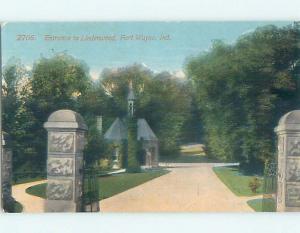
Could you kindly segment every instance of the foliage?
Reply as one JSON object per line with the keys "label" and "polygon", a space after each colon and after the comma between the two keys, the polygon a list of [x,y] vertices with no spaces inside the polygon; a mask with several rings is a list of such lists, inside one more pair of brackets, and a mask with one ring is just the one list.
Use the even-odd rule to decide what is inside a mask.
{"label": "foliage", "polygon": [[110,160],[108,159],[100,159],[99,162],[99,168],[102,170],[109,170],[111,166],[110,165]]}
{"label": "foliage", "polygon": [[33,170],[38,171],[40,170],[38,161],[34,164],[28,161],[36,159],[37,154],[33,145],[36,140],[35,135],[31,130],[35,120],[31,111],[28,107],[26,102],[31,92],[30,87],[30,72],[22,65],[20,60],[12,58],[3,68],[2,102],[3,112],[2,118],[3,130],[9,134],[11,141],[11,145],[13,153],[13,167],[24,171]]}
{"label": "foliage", "polygon": [[[242,172],[239,167],[214,167],[213,169],[216,174],[219,178],[235,195],[240,196],[251,196],[259,194],[262,194],[263,191],[261,186],[257,189],[257,193],[254,194],[249,187],[249,182],[253,180],[254,176],[254,174],[247,174],[247,175]],[[259,182],[262,182],[263,177],[259,177]]]}
{"label": "foliage", "polygon": [[4,208],[5,212],[12,213],[21,213],[23,211],[23,207],[19,202],[15,201],[14,201],[10,203],[5,205],[4,203]]}
{"label": "foliage", "polygon": [[[186,83],[182,83],[175,80],[172,75],[166,72],[155,74],[150,70],[138,64],[113,70],[104,70],[101,76],[101,83],[104,89],[110,96],[111,109],[109,111],[110,116],[115,116],[122,117],[126,116],[127,110],[127,98],[129,81],[132,81],[134,90],[136,95],[136,118],[145,118],[160,141],[160,154],[166,156],[175,156],[179,154],[179,145],[186,141],[195,140],[199,140],[200,136],[194,136],[199,134],[198,129],[200,122],[197,114],[193,114],[197,106],[191,107],[191,93]],[[196,123],[193,128],[191,121]]]}
{"label": "foliage", "polygon": [[274,134],[273,130],[282,114],[299,106],[299,78],[296,71],[299,64],[299,28],[290,26],[281,28],[273,26],[259,27],[253,32],[240,37],[235,44],[227,45],[219,41],[215,41],[210,51],[202,54],[189,60],[186,67],[188,75],[195,91],[196,99],[200,110],[205,133],[205,143],[208,147],[208,153],[224,160],[234,160],[239,161],[244,169],[257,170],[262,170],[264,162],[271,159],[274,153]]}
{"label": "foliage", "polygon": [[251,181],[250,180],[248,185],[251,190],[253,193],[257,193],[257,190],[260,186],[261,188],[261,181],[256,177],[254,177]]}
{"label": "foliage", "polygon": [[[19,170],[13,172],[13,185],[18,184],[26,183],[30,182],[43,180],[46,179],[47,175],[45,171],[43,172],[29,172],[21,170],[21,168],[17,169]],[[24,167],[27,168],[28,170],[28,167]]]}
{"label": "foliage", "polygon": [[4,97],[3,102],[4,110],[3,127],[11,137],[13,143],[12,147],[14,156],[14,172],[23,173],[35,171],[43,171],[45,167],[46,147],[46,132],[43,127],[50,113],[58,109],[67,108],[76,110],[76,98],[85,93],[90,85],[88,70],[85,64],[65,54],[58,54],[48,59],[43,57],[36,61],[33,67],[32,71],[28,71],[17,59],[10,62],[4,67],[3,78],[6,84],[3,88]]}
{"label": "foliage", "polygon": [[112,150],[102,136],[96,126],[96,117],[86,115],[85,119],[88,126],[87,139],[87,145],[85,146],[84,153],[84,159],[87,167],[88,166],[95,166],[96,163],[102,158],[108,159],[110,158],[112,154]]}
{"label": "foliage", "polygon": [[140,172],[140,165],[138,155],[139,157],[139,151],[137,137],[137,119],[133,118],[129,118],[128,121],[128,147],[127,168],[127,172],[131,172],[135,173],[136,172]]}
{"label": "foliage", "polygon": [[[193,138],[198,129],[192,125],[191,121],[198,122],[198,116],[192,116],[190,89],[188,91],[185,83],[181,83],[173,79],[172,75],[166,72],[155,74],[150,70],[138,64],[113,70],[104,69],[99,81],[93,82],[89,75],[89,70],[85,63],[67,54],[61,53],[48,58],[42,57],[34,63],[32,70],[27,69],[18,59],[12,59],[4,66],[3,75],[4,84],[2,88],[3,94],[3,129],[12,137],[14,160],[14,173],[29,173],[33,171],[41,173],[45,170],[47,133],[43,126],[50,114],[54,111],[66,108],[79,112],[84,118],[89,128],[87,135],[87,145],[84,152],[87,164],[91,164],[102,158],[110,158],[113,150],[106,142],[96,126],[96,116],[103,116],[103,133],[107,130],[115,117],[125,117],[127,112],[127,96],[129,80],[132,80],[137,98],[136,117],[144,117],[160,140],[160,153],[166,156],[175,156],[179,154],[179,145],[184,141],[188,141],[189,137]],[[122,165],[127,164],[127,146],[122,142]],[[138,159],[141,163],[142,152],[140,145],[137,145]]]}

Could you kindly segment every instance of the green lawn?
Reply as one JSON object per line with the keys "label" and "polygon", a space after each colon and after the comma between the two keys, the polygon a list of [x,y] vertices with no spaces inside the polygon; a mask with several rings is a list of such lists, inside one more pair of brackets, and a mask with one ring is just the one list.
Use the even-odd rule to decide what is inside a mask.
{"label": "green lawn", "polygon": [[36,196],[40,197],[45,199],[46,197],[46,188],[47,184],[45,183],[37,185],[27,188],[26,190],[26,193]]}
{"label": "green lawn", "polygon": [[182,155],[205,155],[205,152],[202,145],[198,144],[194,144],[196,145],[191,145],[189,146],[185,145],[181,146],[181,147],[180,151]]}
{"label": "green lawn", "polygon": [[274,212],[276,211],[275,200],[270,198],[266,198],[268,199],[254,199],[247,202],[248,205],[257,212]]}
{"label": "green lawn", "polygon": [[214,171],[219,178],[232,192],[238,196],[251,196],[261,194],[263,193],[263,179],[262,177],[258,177],[261,184],[260,188],[257,191],[257,193],[253,193],[249,187],[249,182],[256,176],[246,175],[240,173],[239,168],[235,166],[231,166],[233,167],[217,167],[213,168]]}
{"label": "green lawn", "polygon": [[[165,174],[169,172],[165,170],[159,170],[157,171],[151,171],[140,173],[124,173],[115,175],[99,177],[98,179],[100,192],[100,197],[99,195],[100,200],[107,198],[122,192],[139,185],[153,179]],[[42,184],[30,187],[25,191],[29,194],[41,197],[42,198],[46,198],[46,184]]]}

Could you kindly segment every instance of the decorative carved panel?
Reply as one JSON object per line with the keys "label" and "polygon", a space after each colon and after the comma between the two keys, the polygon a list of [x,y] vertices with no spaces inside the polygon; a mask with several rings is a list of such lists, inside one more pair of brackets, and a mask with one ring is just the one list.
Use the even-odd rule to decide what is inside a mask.
{"label": "decorative carved panel", "polygon": [[73,174],[73,159],[71,158],[49,158],[48,161],[47,171],[48,175],[53,176],[69,176]]}
{"label": "decorative carved panel", "polygon": [[70,153],[74,152],[74,135],[73,133],[55,132],[50,132],[49,135],[49,152],[53,152]]}
{"label": "decorative carved panel", "polygon": [[300,181],[300,158],[288,158],[287,161],[286,176],[286,180],[289,181]]}
{"label": "decorative carved panel", "polygon": [[300,156],[300,137],[288,137],[287,155],[288,156]]}
{"label": "decorative carved panel", "polygon": [[49,200],[72,200],[73,188],[72,180],[67,180],[69,181],[63,180],[59,180],[51,181],[51,179],[48,183],[47,192],[47,196]]}
{"label": "decorative carved panel", "polygon": [[287,183],[286,188],[286,206],[291,207],[300,207],[300,183]]}

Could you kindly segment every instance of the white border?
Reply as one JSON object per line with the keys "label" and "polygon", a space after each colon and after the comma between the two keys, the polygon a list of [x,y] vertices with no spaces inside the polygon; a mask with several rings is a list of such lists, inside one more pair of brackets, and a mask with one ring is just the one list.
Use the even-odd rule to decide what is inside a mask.
{"label": "white border", "polygon": [[22,0],[0,0],[0,21],[45,21],[49,20],[56,21],[96,21],[103,20],[107,21],[130,20],[216,20],[285,20],[289,21],[297,19],[300,20],[300,5],[299,0],[269,0],[264,1],[260,0],[83,0]]}

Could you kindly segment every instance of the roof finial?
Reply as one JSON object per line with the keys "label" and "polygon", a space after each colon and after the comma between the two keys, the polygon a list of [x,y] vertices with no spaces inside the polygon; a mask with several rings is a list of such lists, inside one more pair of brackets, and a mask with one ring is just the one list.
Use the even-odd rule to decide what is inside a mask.
{"label": "roof finial", "polygon": [[127,99],[128,103],[128,113],[129,117],[133,117],[134,115],[134,111],[135,111],[134,107],[135,97],[133,89],[132,80],[130,80],[129,85],[129,91]]}
{"label": "roof finial", "polygon": [[127,100],[135,100],[135,97],[133,89],[133,84],[131,79],[129,82],[129,90]]}

